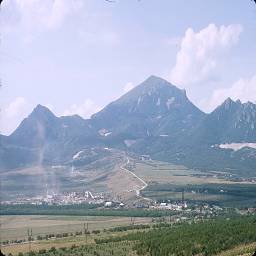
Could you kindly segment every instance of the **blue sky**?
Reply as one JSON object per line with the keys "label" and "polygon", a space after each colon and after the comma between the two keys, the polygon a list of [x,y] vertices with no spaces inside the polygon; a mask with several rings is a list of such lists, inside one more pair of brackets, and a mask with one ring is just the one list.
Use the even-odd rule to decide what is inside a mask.
{"label": "blue sky", "polygon": [[203,110],[208,112],[212,110],[229,96],[234,99],[240,98],[243,102],[256,100],[256,6],[251,0],[227,0],[223,1],[209,0],[140,0],[121,0],[111,3],[101,0],[4,0],[1,9],[1,27],[0,72],[2,84],[0,102],[1,109],[0,130],[1,134],[10,134],[17,126],[23,118],[27,116],[38,103],[48,106],[57,115],[78,114],[86,118],[153,74],[164,78],[181,88],[185,88],[190,99]]}

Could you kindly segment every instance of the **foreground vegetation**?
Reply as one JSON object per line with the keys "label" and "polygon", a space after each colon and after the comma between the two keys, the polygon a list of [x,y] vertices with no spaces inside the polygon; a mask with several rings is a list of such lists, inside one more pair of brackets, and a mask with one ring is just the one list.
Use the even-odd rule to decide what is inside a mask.
{"label": "foreground vegetation", "polygon": [[[211,221],[192,225],[184,224],[173,229],[160,229],[146,233],[138,234],[140,243],[135,247],[139,255],[144,255],[148,253],[151,255],[169,255],[169,252],[172,252],[172,255],[214,255],[220,252],[231,248],[239,244],[247,244],[256,241],[256,219],[244,219],[228,220]],[[130,234],[131,239],[133,239]]]}
{"label": "foreground vegetation", "polygon": [[75,244],[70,247],[64,247],[57,249],[54,247],[48,250],[44,249],[39,250],[38,252],[34,252],[32,251],[28,253],[19,253],[18,256],[79,256],[114,256],[112,255],[121,256],[129,256],[137,255],[135,251],[133,249],[134,242],[124,241],[122,241],[118,243],[110,243],[106,246],[105,244],[95,245],[96,244],[77,246]]}
{"label": "foreground vegetation", "polygon": [[172,228],[166,227],[155,229],[149,232],[140,232],[128,235],[124,237],[117,237],[109,239],[110,240],[97,241],[98,243],[105,242],[103,243],[110,242],[127,240],[130,241],[138,241],[135,247],[136,250],[139,255],[197,255],[215,255],[220,252],[234,247],[240,244],[248,244],[256,241],[256,218],[250,218],[239,218],[231,220],[213,220],[199,223],[189,224],[188,223],[179,225]]}
{"label": "foreground vegetation", "polygon": [[223,219],[203,221],[196,223],[179,223],[175,224],[165,223],[154,225],[150,228],[149,226],[138,226],[138,229],[126,227],[122,228],[114,229],[106,231],[106,235],[94,235],[94,243],[90,244],[84,244],[79,246],[75,245],[68,248],[57,248],[53,247],[47,250],[43,249],[38,252],[20,253],[19,256],[38,256],[42,255],[47,256],[57,255],[62,256],[74,255],[72,256],[95,255],[101,256],[116,255],[142,255],[163,256],[176,255],[180,256],[197,255],[205,256],[216,255],[232,255],[232,252],[239,251],[240,255],[243,255],[243,247],[247,249],[244,252],[253,252],[256,248],[256,216],[252,217],[243,217],[231,219]]}

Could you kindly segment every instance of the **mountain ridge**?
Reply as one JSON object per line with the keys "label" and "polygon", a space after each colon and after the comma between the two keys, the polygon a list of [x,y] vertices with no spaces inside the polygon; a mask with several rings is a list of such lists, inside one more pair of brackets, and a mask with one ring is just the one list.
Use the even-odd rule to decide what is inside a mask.
{"label": "mountain ridge", "polygon": [[[178,91],[183,92],[184,96],[188,99],[186,94],[186,90],[184,89],[180,89],[166,80],[154,75],[151,75],[150,77],[146,79],[143,83],[141,83],[137,86],[120,97],[116,100],[106,105],[103,109],[98,112],[94,114],[89,118],[84,118],[81,116],[77,114],[57,117],[50,109],[43,105],[39,104],[37,104],[35,108],[32,111],[21,123],[30,116],[35,114],[36,113],[46,113],[46,112],[55,117],[64,119],[65,118],[77,118],[83,120],[90,120],[94,118],[99,113],[103,110],[110,105],[111,105],[116,102],[118,102],[124,98],[128,95],[134,90],[143,85],[145,86],[145,82],[147,83],[150,80],[155,80],[155,82],[162,82],[159,84],[159,83],[154,87],[158,89],[160,84],[161,86],[161,83],[166,85],[169,87],[173,88]],[[207,113],[200,109],[195,105],[191,102],[198,110],[204,114],[209,115],[216,111],[217,110],[224,105],[231,104],[237,104],[247,106],[256,106],[253,102],[249,101],[244,103],[242,103],[239,99],[235,101],[229,97],[225,100],[213,110],[211,112]],[[10,135],[6,135],[0,134],[1,136],[8,137],[12,135],[19,127],[19,125]]]}
{"label": "mountain ridge", "polygon": [[[248,158],[255,154],[252,148],[248,151],[233,152],[211,146],[217,144],[239,142],[256,142],[256,105],[251,102],[243,103],[239,100],[235,101],[228,98],[209,114],[204,113],[189,100],[185,90],[180,89],[163,79],[155,76],[150,76],[149,78],[116,100],[109,104],[89,119],[84,119],[77,115],[56,117],[48,108],[38,104],[28,117],[24,119],[15,131],[10,136],[0,136],[1,144],[0,156],[3,160],[0,164],[0,168],[13,168],[32,164],[37,161],[31,161],[42,147],[44,148],[44,157],[43,162],[56,164],[70,161],[71,156],[82,148],[91,146],[110,147],[131,151],[140,154],[149,154],[156,158],[162,159],[195,168],[203,168],[207,166],[217,168],[236,168],[240,169],[255,168],[254,159]],[[10,164],[11,158],[20,158],[17,164]],[[216,162],[220,162],[219,166]]]}

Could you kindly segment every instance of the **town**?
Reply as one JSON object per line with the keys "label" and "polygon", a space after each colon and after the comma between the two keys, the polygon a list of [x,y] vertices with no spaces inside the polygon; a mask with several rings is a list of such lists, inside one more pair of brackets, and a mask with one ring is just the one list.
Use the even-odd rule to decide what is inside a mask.
{"label": "town", "polygon": [[[141,200],[135,201],[131,204],[127,204],[121,201],[116,198],[111,197],[111,195],[107,193],[93,193],[89,191],[80,192],[76,192],[66,192],[62,194],[54,194],[47,193],[46,195],[42,196],[29,197],[21,196],[14,200],[4,201],[1,202],[1,205],[22,205],[55,206],[62,206],[83,205],[88,204],[95,205],[95,208],[102,209],[106,208],[107,209],[117,210],[118,209],[142,209],[150,211],[161,211],[182,213],[185,215],[198,215],[208,217],[218,216],[227,210],[216,205],[212,205],[208,203],[195,203],[185,201],[184,196],[184,192],[181,193],[182,196],[180,200],[172,201],[156,201],[149,199],[145,201]],[[237,213],[242,214],[247,212],[237,210]],[[136,199],[141,199],[139,195]],[[254,212],[254,207],[250,211]]]}

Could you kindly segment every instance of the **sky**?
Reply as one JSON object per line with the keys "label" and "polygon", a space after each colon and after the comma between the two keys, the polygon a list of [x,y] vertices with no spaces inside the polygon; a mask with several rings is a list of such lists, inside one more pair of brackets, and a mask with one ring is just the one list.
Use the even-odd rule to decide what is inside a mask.
{"label": "sky", "polygon": [[0,22],[1,35],[0,54],[0,75],[1,79],[0,98],[0,134],[10,135],[19,124],[33,109],[38,104],[46,105],[56,116],[77,114],[87,118],[143,81],[151,75],[160,76],[180,88],[185,88],[188,96],[195,105],[206,112],[210,112],[228,97],[236,100],[256,102],[256,4],[249,0],[227,0],[223,1],[209,0],[118,0],[111,2],[100,0],[4,0],[1,5]]}

